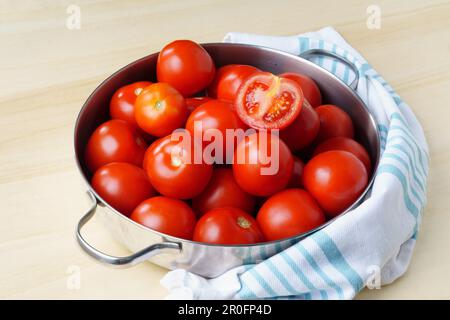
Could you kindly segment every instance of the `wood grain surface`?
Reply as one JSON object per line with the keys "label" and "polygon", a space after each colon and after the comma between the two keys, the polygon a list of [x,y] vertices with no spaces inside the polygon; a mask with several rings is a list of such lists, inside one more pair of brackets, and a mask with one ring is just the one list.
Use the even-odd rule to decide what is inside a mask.
{"label": "wood grain surface", "polygon": [[[86,98],[104,78],[131,61],[158,50],[166,43],[175,39],[186,38],[201,42],[218,42],[229,30],[274,35],[292,35],[332,25],[357,49],[361,52],[412,108],[423,125],[430,149],[431,167],[428,185],[428,202],[415,252],[408,272],[396,282],[379,290],[365,290],[357,297],[368,299],[427,298],[450,298],[450,106],[450,2],[414,0],[336,1],[237,1],[225,0],[145,1],[30,1],[0,0],[0,215],[0,298],[24,298],[111,298],[140,299],[164,298],[166,292],[158,282],[167,271],[147,262],[127,270],[111,269],[91,260],[79,249],[74,237],[75,224],[89,205],[73,156],[73,128],[77,114]],[[94,221],[86,230],[89,239],[107,252],[124,255],[127,251],[111,239],[103,226]],[[371,3],[381,7],[381,28],[373,31],[366,26],[367,8]],[[69,5],[78,5],[81,11],[81,29],[70,30],[66,26]]]}

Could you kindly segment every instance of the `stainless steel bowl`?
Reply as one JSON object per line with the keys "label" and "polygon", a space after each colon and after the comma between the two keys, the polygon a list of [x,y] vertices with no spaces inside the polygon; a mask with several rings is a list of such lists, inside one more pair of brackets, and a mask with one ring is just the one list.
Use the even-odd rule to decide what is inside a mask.
{"label": "stainless steel bowl", "polygon": [[[333,222],[334,219],[315,229],[288,239],[251,245],[216,245],[194,242],[170,236],[150,229],[138,224],[115,210],[98,195],[90,184],[90,174],[84,164],[83,154],[88,140],[94,129],[109,118],[109,102],[114,92],[120,87],[133,82],[145,80],[155,81],[157,52],[133,62],[115,73],[98,86],[86,101],[79,114],[76,122],[74,140],[77,165],[88,187],[88,193],[93,203],[91,208],[81,219],[77,227],[77,239],[84,251],[97,260],[114,266],[129,266],[147,260],[169,269],[182,268],[206,277],[215,277],[232,268],[240,265],[259,262],[279,252],[319,229]],[[217,66],[229,64],[248,64],[273,73],[296,72],[308,75],[316,81],[320,88],[325,102],[334,104],[345,110],[354,121],[356,137],[368,150],[376,171],[380,154],[379,134],[375,121],[364,104],[354,91],[358,81],[354,81],[350,87],[332,74],[316,65],[306,59],[272,49],[257,46],[237,44],[213,43],[203,45],[213,58]],[[82,227],[95,215],[103,220],[105,225],[120,243],[125,245],[134,254],[124,257],[117,257],[101,252],[85,240],[81,233]],[[335,58],[355,69],[348,61],[323,50],[312,50],[301,56],[307,57],[319,54]],[[346,212],[356,207],[362,200],[373,182],[373,173],[369,184],[364,192]]]}

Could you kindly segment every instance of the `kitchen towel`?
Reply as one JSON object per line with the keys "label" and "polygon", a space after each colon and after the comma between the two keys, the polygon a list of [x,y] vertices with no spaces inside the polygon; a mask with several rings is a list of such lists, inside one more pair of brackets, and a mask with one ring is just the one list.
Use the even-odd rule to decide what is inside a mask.
{"label": "kitchen towel", "polygon": [[[320,48],[331,51],[351,61],[359,70],[358,94],[370,109],[375,118],[381,135],[382,155],[372,190],[363,203],[321,230],[268,259],[256,264],[237,267],[214,279],[206,279],[181,269],[171,271],[160,281],[169,291],[168,299],[255,299],[262,298],[293,299],[351,299],[366,286],[374,287],[391,283],[406,271],[416,242],[422,211],[426,201],[426,185],[429,161],[428,148],[421,126],[408,106],[358,52],[354,49],[331,26],[318,31],[289,37],[278,37],[239,33],[229,33],[224,37],[224,42],[255,44],[282,50],[297,55],[309,49]],[[336,75],[349,84],[354,78],[350,69],[334,60],[321,57],[312,61]]]}

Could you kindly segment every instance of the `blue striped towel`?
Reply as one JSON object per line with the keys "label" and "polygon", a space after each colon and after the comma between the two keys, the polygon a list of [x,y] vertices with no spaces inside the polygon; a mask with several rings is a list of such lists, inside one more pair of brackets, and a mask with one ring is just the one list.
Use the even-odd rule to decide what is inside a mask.
{"label": "blue striped towel", "polygon": [[[290,37],[275,37],[237,33],[228,33],[223,41],[263,45],[296,54],[315,48],[322,48],[338,54],[353,62],[359,70],[358,94],[371,110],[375,117],[381,134],[382,156],[371,193],[361,205],[328,226],[285,250],[258,264],[237,267],[214,279],[205,279],[184,270],[175,270],[168,273],[160,282],[170,291],[168,298],[201,299],[246,299],[269,298],[294,299],[351,299],[366,286],[374,287],[391,283],[405,272],[409,264],[415,244],[423,208],[426,201],[426,186],[429,159],[427,145],[422,128],[410,109],[379,74],[330,26],[319,31]],[[318,58],[314,62],[340,77],[345,82],[350,83],[353,76],[349,68],[330,59]]]}

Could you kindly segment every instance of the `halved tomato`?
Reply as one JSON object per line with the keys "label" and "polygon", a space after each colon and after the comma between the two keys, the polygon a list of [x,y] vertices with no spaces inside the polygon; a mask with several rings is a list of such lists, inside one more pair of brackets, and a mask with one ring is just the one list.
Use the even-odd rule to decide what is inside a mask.
{"label": "halved tomato", "polygon": [[286,127],[293,122],[299,114],[303,104],[304,98],[303,93],[299,85],[293,80],[276,76],[268,72],[256,72],[245,80],[239,89],[235,102],[236,111],[243,122],[256,129],[281,129]]}

